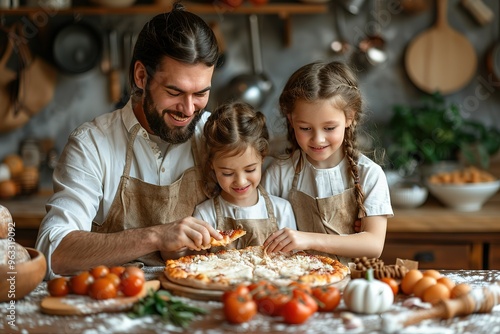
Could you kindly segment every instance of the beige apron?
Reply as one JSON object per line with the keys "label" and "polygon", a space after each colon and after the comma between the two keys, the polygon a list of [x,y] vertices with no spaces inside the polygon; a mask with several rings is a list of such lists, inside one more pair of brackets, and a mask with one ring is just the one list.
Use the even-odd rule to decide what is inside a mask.
{"label": "beige apron", "polygon": [[[358,209],[355,197],[354,186],[337,195],[324,198],[315,198],[303,192],[297,190],[297,186],[300,172],[296,172],[294,176],[292,187],[289,194],[289,200],[293,209],[299,231],[342,235],[343,234],[354,234],[354,224],[358,217]],[[335,258],[347,265],[351,258],[348,258],[326,253],[311,251],[313,253],[324,255]]]}
{"label": "beige apron", "polygon": [[[216,213],[217,229],[221,230],[242,229],[247,231],[246,235],[238,239],[234,242],[223,248],[230,249],[241,249],[250,246],[259,246],[263,244],[267,237],[279,229],[271,201],[267,192],[259,184],[258,188],[264,198],[266,207],[268,214],[268,218],[258,219],[235,219],[228,217],[224,217],[220,203],[220,195],[214,198],[214,204]],[[212,247],[209,252],[214,252],[220,249],[220,247]]]}
{"label": "beige apron", "polygon": [[[126,156],[126,162],[117,192],[104,223],[100,224],[93,223],[92,232],[111,233],[131,229],[169,223],[193,214],[195,206],[207,199],[203,189],[201,168],[198,163],[198,154],[195,138],[191,140],[195,166],[185,171],[179,179],[170,185],[162,186],[151,184],[129,176],[133,153],[133,145],[138,132],[141,128],[140,124],[136,124],[131,131]],[[141,257],[137,260],[149,266],[161,266],[165,264],[158,251]]]}

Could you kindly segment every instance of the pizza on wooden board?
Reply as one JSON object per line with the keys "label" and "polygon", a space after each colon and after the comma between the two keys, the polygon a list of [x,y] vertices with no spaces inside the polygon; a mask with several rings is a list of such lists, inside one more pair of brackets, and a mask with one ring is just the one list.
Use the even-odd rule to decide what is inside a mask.
{"label": "pizza on wooden board", "polygon": [[306,283],[315,286],[336,283],[344,279],[349,273],[349,268],[337,260],[324,256],[309,254],[303,251],[286,253],[280,252],[267,253],[263,246],[250,246],[243,249],[227,249],[214,253],[200,254],[185,256],[178,259],[167,260],[164,273],[168,280],[179,285],[209,290],[225,290],[235,285],[261,280],[266,280],[278,285],[287,285],[294,281]]}

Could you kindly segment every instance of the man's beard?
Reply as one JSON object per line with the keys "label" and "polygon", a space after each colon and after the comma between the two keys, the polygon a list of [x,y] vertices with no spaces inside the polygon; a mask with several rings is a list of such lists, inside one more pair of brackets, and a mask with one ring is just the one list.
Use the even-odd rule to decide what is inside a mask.
{"label": "man's beard", "polygon": [[165,141],[172,144],[178,144],[186,142],[187,140],[191,138],[195,131],[196,126],[200,119],[203,112],[203,110],[195,111],[195,115],[191,121],[187,126],[170,128],[164,120],[164,115],[167,113],[179,113],[175,111],[163,110],[160,115],[155,107],[153,100],[148,87],[145,88],[146,93],[143,105],[143,109],[151,131]]}

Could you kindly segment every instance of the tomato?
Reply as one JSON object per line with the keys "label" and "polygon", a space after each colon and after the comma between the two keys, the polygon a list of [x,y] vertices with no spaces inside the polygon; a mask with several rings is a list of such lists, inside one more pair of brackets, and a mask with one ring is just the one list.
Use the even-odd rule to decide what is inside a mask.
{"label": "tomato", "polygon": [[92,283],[93,283],[95,279],[94,278],[89,271],[83,271],[76,275],[71,277],[69,282],[71,289],[71,290],[74,294],[83,295],[88,295],[89,288]]}
{"label": "tomato", "polygon": [[106,299],[115,298],[117,294],[117,290],[113,283],[110,279],[102,277],[95,280],[95,282],[90,286],[89,291],[89,296],[94,299],[101,300]]}
{"label": "tomato", "polygon": [[314,298],[319,301],[318,310],[323,312],[332,311],[339,305],[341,298],[340,291],[337,287],[333,286],[323,286],[319,287],[314,287],[312,290],[312,294]]}
{"label": "tomato", "polygon": [[267,281],[258,281],[247,286],[249,290],[252,295],[254,300],[258,300],[267,295],[277,290],[277,288],[269,282]]}
{"label": "tomato", "polygon": [[313,313],[317,311],[318,309],[318,304],[310,294],[305,291],[301,289],[294,289],[293,292],[293,299],[298,299],[304,303],[305,305],[309,307],[312,312]]}
{"label": "tomato", "polygon": [[109,269],[110,273],[112,273],[118,276],[118,277],[122,277],[121,276],[125,270],[125,267],[123,266],[115,266],[110,268]]}
{"label": "tomato", "polygon": [[104,278],[107,278],[111,280],[117,289],[120,287],[121,281],[120,277],[115,274],[111,272],[104,276]]}
{"label": "tomato", "polygon": [[138,294],[142,291],[145,281],[139,276],[129,276],[122,278],[122,279],[120,283],[120,291],[126,296],[134,296]]}
{"label": "tomato", "polygon": [[96,279],[101,278],[105,276],[110,272],[108,267],[103,265],[99,265],[90,269],[90,272],[92,276]]}
{"label": "tomato", "polygon": [[314,313],[310,307],[300,298],[293,298],[283,305],[281,313],[283,317],[284,322],[288,324],[301,324],[308,320],[310,316]]}
{"label": "tomato", "polygon": [[379,280],[389,285],[394,295],[397,295],[399,291],[399,286],[397,282],[394,278],[388,277],[384,277]]}
{"label": "tomato", "polygon": [[231,323],[237,324],[246,322],[250,320],[254,317],[257,312],[257,305],[250,294],[245,294],[243,295],[236,292],[231,292],[226,295],[223,305],[223,310],[227,321]]}
{"label": "tomato", "polygon": [[232,289],[224,291],[224,292],[221,298],[221,301],[224,302],[227,296],[228,297],[230,294],[235,293],[241,295],[246,295],[250,293],[250,291],[246,285],[241,284]]}
{"label": "tomato", "polygon": [[47,288],[50,295],[56,297],[66,296],[70,291],[68,280],[68,278],[64,277],[60,277],[50,280],[47,284]]}
{"label": "tomato", "polygon": [[274,292],[267,295],[261,298],[257,301],[258,311],[263,314],[271,316],[277,316],[281,315],[281,311],[284,304],[290,300],[292,296],[290,293],[284,293],[277,291],[279,292]]}
{"label": "tomato", "polygon": [[259,6],[267,4],[270,1],[268,0],[249,0],[250,3],[255,6]]}
{"label": "tomato", "polygon": [[128,277],[133,276],[139,277],[142,281],[145,281],[145,275],[142,269],[132,266],[127,266],[123,272],[121,276],[122,281],[123,279]]}
{"label": "tomato", "polygon": [[311,289],[312,289],[310,285],[309,284],[296,281],[292,281],[288,286],[294,289],[300,289],[310,294],[311,294]]}

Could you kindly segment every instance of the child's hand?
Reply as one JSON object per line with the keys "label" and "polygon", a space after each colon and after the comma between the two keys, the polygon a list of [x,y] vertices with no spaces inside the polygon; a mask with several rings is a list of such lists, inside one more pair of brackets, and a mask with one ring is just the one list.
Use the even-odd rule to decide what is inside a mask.
{"label": "child's hand", "polygon": [[275,252],[279,251],[288,252],[295,250],[300,250],[304,249],[304,245],[299,241],[302,241],[299,236],[301,232],[287,228],[279,230],[270,235],[264,243],[264,247],[268,247],[266,252]]}
{"label": "child's hand", "polygon": [[358,233],[362,231],[362,224],[360,219],[357,219],[354,223],[354,230],[357,234]]}

